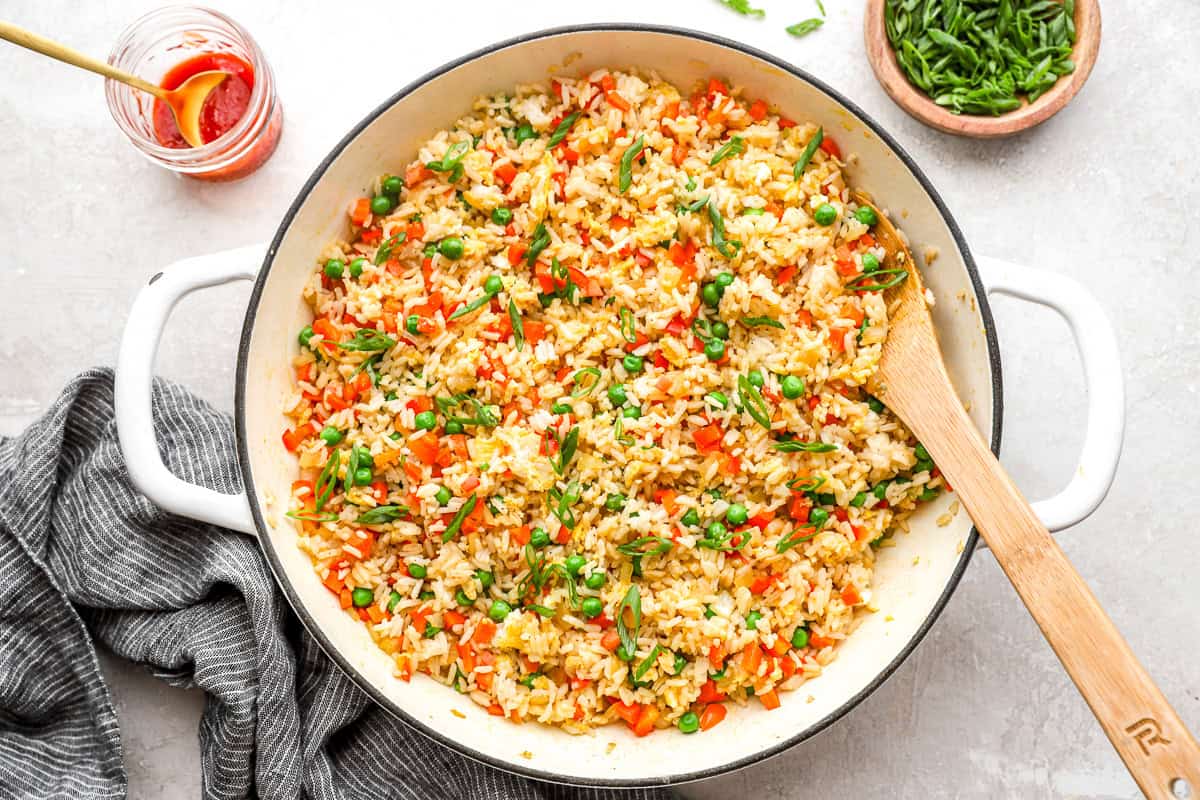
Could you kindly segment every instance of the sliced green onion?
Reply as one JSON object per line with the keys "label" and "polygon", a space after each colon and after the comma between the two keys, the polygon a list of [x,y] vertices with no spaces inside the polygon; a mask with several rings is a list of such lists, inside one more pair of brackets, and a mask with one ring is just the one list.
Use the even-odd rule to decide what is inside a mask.
{"label": "sliced green onion", "polygon": [[765,400],[759,390],[751,384],[747,376],[738,376],[738,396],[745,409],[755,421],[768,430],[771,429],[770,413]]}
{"label": "sliced green onion", "polygon": [[768,316],[758,316],[756,317],[742,317],[740,321],[745,327],[770,327],[780,329],[786,328],[782,323]]}
{"label": "sliced green onion", "polygon": [[788,453],[803,452],[822,453],[835,451],[840,447],[836,444],[821,442],[803,442],[791,440],[772,443],[772,448],[780,452]]}
{"label": "sliced green onion", "polygon": [[619,171],[619,193],[623,194],[630,188],[632,180],[632,166],[633,162],[642,152],[644,148],[644,136],[639,136],[625,151],[621,157]]}
{"label": "sliced green onion", "polygon": [[620,328],[623,338],[631,344],[635,344],[637,340],[636,329],[636,323],[634,319],[632,311],[627,307],[623,307],[620,311]]}
{"label": "sliced green onion", "polygon": [[546,145],[547,149],[553,148],[562,142],[566,137],[568,133],[581,116],[583,112],[573,112],[562,119],[555,129]]}
{"label": "sliced green onion", "polygon": [[[642,618],[640,590],[637,585],[632,585],[622,600],[616,612],[616,627],[621,642],[626,651],[631,654],[636,651],[636,646]],[[627,623],[625,619],[625,612],[629,610],[632,624]]]}
{"label": "sliced green onion", "polygon": [[356,524],[370,525],[381,524],[394,521],[407,514],[410,513],[408,508],[402,505],[382,505],[371,509],[365,512],[355,520]]}
{"label": "sliced green onion", "polygon": [[575,386],[571,393],[572,399],[589,395],[598,385],[601,374],[600,369],[593,367],[587,367],[576,372],[573,376],[573,382]]}
{"label": "sliced green onion", "polygon": [[517,351],[520,352],[525,344],[525,337],[522,317],[516,305],[514,300],[510,298],[508,306],[508,313],[512,329]]}
{"label": "sliced green onion", "polygon": [[817,131],[807,144],[804,150],[794,166],[793,171],[794,180],[798,181],[811,160],[813,156],[823,140],[823,128],[819,127]]}
{"label": "sliced green onion", "polygon": [[472,493],[456,513],[442,535],[442,539],[443,543],[448,542],[455,537],[461,528],[465,520],[473,511],[477,504],[477,493]]}
{"label": "sliced green onion", "polygon": [[734,135],[728,142],[717,150],[710,160],[709,165],[714,166],[727,158],[745,153],[745,143],[741,136]]}

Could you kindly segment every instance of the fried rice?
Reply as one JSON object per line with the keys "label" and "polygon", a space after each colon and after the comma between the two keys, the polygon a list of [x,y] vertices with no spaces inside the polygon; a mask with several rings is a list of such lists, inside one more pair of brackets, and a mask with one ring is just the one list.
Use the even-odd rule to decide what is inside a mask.
{"label": "fried rice", "polygon": [[577,734],[620,719],[639,735],[673,726],[686,734],[718,724],[732,702],[778,707],[781,693],[818,676],[871,603],[874,553],[914,510],[945,487],[926,451],[865,387],[889,329],[883,287],[904,277],[879,273],[884,254],[871,234],[876,212],[852,202],[837,142],[811,123],[793,121],[715,78],[688,96],[652,73],[606,70],[479,98],[470,112],[429,139],[401,172],[376,177],[373,194],[351,204],[349,234],[323,251],[303,294],[315,321],[301,333],[284,445],[299,457],[289,514],[321,580],[395,662],[398,679],[421,672],[512,721],[537,720]]}

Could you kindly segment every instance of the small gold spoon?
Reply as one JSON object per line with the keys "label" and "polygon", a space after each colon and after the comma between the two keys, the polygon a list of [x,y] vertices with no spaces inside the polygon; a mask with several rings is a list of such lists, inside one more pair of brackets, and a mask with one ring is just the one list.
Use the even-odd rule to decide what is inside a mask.
{"label": "small gold spoon", "polygon": [[877,369],[867,388],[891,409],[922,442],[958,496],[973,522],[1144,794],[1152,800],[1183,798],[1200,787],[1200,747],[1072,565],[988,448],[963,407],[945,369],[919,271],[905,242],[889,220],[861,193],[855,200],[874,209],[879,219],[873,234],[886,253],[882,267],[889,271],[870,281],[876,286],[891,282],[906,270],[907,278],[889,292],[889,330]]}
{"label": "small gold spoon", "polygon": [[50,40],[7,22],[0,21],[0,38],[55,59],[113,79],[150,94],[166,103],[172,112],[181,135],[194,148],[204,144],[199,128],[199,119],[204,103],[210,92],[227,77],[228,73],[217,70],[201,72],[190,77],[176,89],[167,90]]}

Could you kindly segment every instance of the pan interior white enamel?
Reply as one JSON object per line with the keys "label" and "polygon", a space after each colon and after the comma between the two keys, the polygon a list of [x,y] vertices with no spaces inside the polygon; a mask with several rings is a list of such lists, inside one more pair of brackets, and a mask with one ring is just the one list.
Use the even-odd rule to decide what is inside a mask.
{"label": "pan interior white enamel", "polygon": [[753,97],[766,97],[791,118],[818,121],[852,158],[849,173],[855,185],[871,192],[908,234],[918,253],[928,246],[941,254],[923,273],[938,300],[934,313],[950,372],[980,431],[992,430],[992,379],[987,343],[965,262],[941,213],[901,160],[857,117],[819,89],[773,65],[735,49],[681,35],[647,31],[579,31],[529,41],[474,59],[434,78],[378,115],[333,161],[290,223],[265,281],[251,334],[246,375],[244,420],[256,500],[284,573],[307,614],[359,676],[412,718],[453,742],[520,769],[543,771],[563,779],[636,781],[716,769],[756,755],[810,729],[870,686],[906,646],[929,617],[961,560],[970,522],[962,511],[945,527],[935,523],[955,498],[947,495],[914,517],[911,533],[895,536],[895,547],[880,552],[875,590],[876,613],[868,616],[821,677],[784,696],[781,709],[766,713],[757,702],[735,710],[711,733],[685,736],[671,729],[637,741],[621,726],[610,726],[590,736],[572,736],[531,722],[518,726],[488,715],[464,696],[418,675],[408,684],[393,678],[391,660],[374,647],[363,627],[339,609],[337,601],[317,580],[308,561],[295,547],[291,526],[283,515],[296,464],[279,443],[282,403],[290,390],[290,359],[296,352],[296,332],[311,320],[299,293],[325,241],[345,234],[347,208],[381,172],[401,173],[421,141],[465,112],[476,95],[548,79],[557,64],[575,74],[603,66],[634,66],[655,70],[684,89],[713,74],[727,77]]}

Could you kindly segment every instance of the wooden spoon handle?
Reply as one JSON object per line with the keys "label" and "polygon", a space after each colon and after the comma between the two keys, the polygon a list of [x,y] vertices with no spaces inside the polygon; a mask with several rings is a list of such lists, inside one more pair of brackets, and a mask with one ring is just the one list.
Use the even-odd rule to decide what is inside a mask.
{"label": "wooden spoon handle", "polygon": [[114,79],[161,98],[165,96],[165,90],[139,78],[61,44],[10,23],[0,20],[0,38],[63,62]]}
{"label": "wooden spoon handle", "polygon": [[[951,484],[975,524],[1144,794],[1149,798],[1195,797],[1200,790],[1200,747],[1086,585],[985,444],[960,404],[954,401],[943,415],[931,415],[917,434]],[[1184,780],[1190,784],[1191,795],[1184,794]]]}

